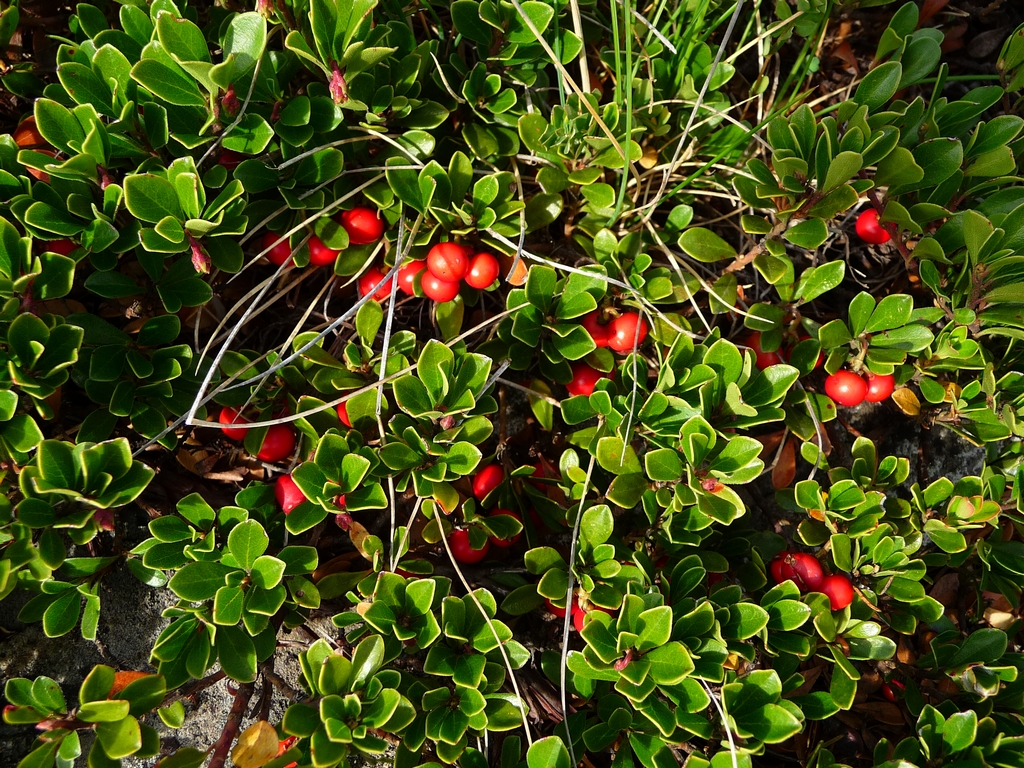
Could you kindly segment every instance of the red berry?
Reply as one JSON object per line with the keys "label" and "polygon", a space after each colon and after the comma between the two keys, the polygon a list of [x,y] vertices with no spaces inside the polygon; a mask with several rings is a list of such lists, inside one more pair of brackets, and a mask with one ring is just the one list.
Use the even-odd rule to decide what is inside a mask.
{"label": "red berry", "polygon": [[880,690],[882,695],[886,700],[890,702],[895,703],[897,700],[896,696],[892,688],[889,684],[883,684]]}
{"label": "red berry", "polygon": [[869,375],[867,381],[867,392],[865,398],[868,402],[880,402],[888,398],[893,392],[895,388],[895,377],[891,374],[881,374]]}
{"label": "red berry", "polygon": [[451,282],[440,279],[430,271],[429,266],[427,271],[423,273],[421,280],[421,285],[424,295],[438,303],[442,303],[453,300],[459,294],[460,282]]}
{"label": "red berry", "polygon": [[296,507],[307,500],[304,495],[295,482],[290,474],[286,474],[278,477],[275,483],[275,497],[284,514],[288,514]]}
{"label": "red berry", "polygon": [[357,288],[358,292],[361,297],[373,292],[376,287],[380,285],[374,294],[374,298],[378,301],[382,301],[390,297],[391,293],[390,281],[381,284],[385,277],[385,273],[375,265],[371,265],[360,277],[357,282]]}
{"label": "red berry", "polygon": [[755,366],[760,370],[764,370],[769,367],[784,362],[778,351],[770,352],[765,352],[761,346],[761,333],[754,331],[746,338],[745,343],[754,352],[755,360]]}
{"label": "red berry", "polygon": [[49,241],[43,241],[43,251],[55,253],[66,256],[73,252],[79,246],[73,241],[67,238]]}
{"label": "red berry", "polygon": [[358,206],[349,211],[343,211],[338,219],[348,234],[350,245],[363,245],[375,242],[384,234],[385,223],[378,213],[365,206]]}
{"label": "red berry", "polygon": [[472,257],[465,278],[465,282],[472,287],[482,290],[490,287],[498,277],[499,271],[499,265],[497,259],[489,253],[479,253]]}
{"label": "red berry", "polygon": [[586,616],[596,611],[600,611],[609,614],[614,614],[613,610],[592,604],[590,611],[584,610],[577,605],[573,613],[573,624],[577,632],[581,632],[585,624],[585,620]]}
{"label": "red berry", "polygon": [[315,266],[320,266],[333,265],[340,251],[329,248],[316,236],[312,236],[308,241],[308,245],[310,256],[310,265]]}
{"label": "red berry", "polygon": [[[241,416],[237,409],[229,407],[223,407],[218,417],[218,421],[223,425],[244,424],[249,423],[248,419]],[[233,440],[239,441],[244,439],[247,433],[247,428],[241,427],[230,427],[226,426],[221,429],[225,436]]]}
{"label": "red berry", "polygon": [[634,312],[625,312],[608,324],[608,346],[613,350],[622,354],[631,352],[643,343],[648,333],[647,322]]}
{"label": "red berry", "polygon": [[230,171],[234,170],[239,164],[248,157],[234,151],[227,149],[223,149],[218,158],[218,163]]}
{"label": "red berry", "polygon": [[821,582],[820,587],[815,590],[824,594],[829,598],[832,610],[842,610],[852,603],[854,596],[854,590],[850,579],[841,573],[825,577]]}
{"label": "red berry", "polygon": [[596,310],[584,316],[582,320],[582,325],[589,334],[598,348],[609,347],[609,332],[608,327],[600,323],[600,312]]}
{"label": "red berry", "polygon": [[352,424],[347,412],[347,402],[340,402],[336,408],[337,414],[341,422],[347,427],[351,428]]}
{"label": "red berry", "polygon": [[500,485],[504,478],[504,470],[499,464],[490,464],[479,470],[475,476],[472,483],[474,496],[481,501],[496,488]]}
{"label": "red berry", "polygon": [[826,378],[825,385],[826,394],[839,405],[850,407],[856,406],[863,402],[868,390],[867,382],[860,376],[850,371],[840,370]]}
{"label": "red berry", "polygon": [[[542,492],[546,492],[548,485],[537,482],[532,478],[542,479],[554,476],[548,474],[547,470],[543,461],[538,461],[533,466],[535,471],[530,477],[529,483]],[[540,518],[536,516],[535,510],[530,509],[531,518],[538,527],[541,523],[539,522]]]}
{"label": "red berry", "polygon": [[596,385],[601,378],[611,378],[610,374],[599,371],[582,361],[578,361],[572,364],[572,379],[566,386],[569,394],[574,396],[583,395],[589,396],[595,389]]}
{"label": "red berry", "polygon": [[870,208],[863,211],[858,217],[856,224],[856,231],[859,237],[867,243],[879,245],[888,242],[891,238],[889,232],[882,227],[879,221],[879,214],[875,209]]}
{"label": "red berry", "polygon": [[416,277],[422,274],[426,269],[426,263],[423,261],[411,261],[404,264],[398,271],[398,288],[411,297],[415,294],[414,286]]}
{"label": "red berry", "polygon": [[[558,618],[563,618],[566,616],[567,612],[565,608],[557,606],[552,600],[545,598],[545,604],[548,610]],[[571,608],[574,613],[578,610],[579,607],[576,595],[574,593],[572,600]]]}
{"label": "red berry", "polygon": [[[510,539],[504,539],[493,537],[490,539],[493,544],[500,548],[507,548],[513,546],[521,540],[523,533],[522,529]],[[522,517],[514,511],[498,508],[489,517],[507,516],[511,517],[522,523]]]}
{"label": "red berry", "polygon": [[792,553],[784,551],[775,556],[769,566],[772,577],[778,584],[787,581],[792,581],[803,591],[817,591],[822,582],[824,575],[820,564],[812,554],[800,552]]}
{"label": "red berry", "polygon": [[453,243],[441,243],[432,247],[428,253],[426,261],[428,270],[439,280],[456,283],[466,277],[470,267],[470,260],[465,249],[460,245]]}
{"label": "red berry", "polygon": [[484,546],[480,549],[473,549],[470,542],[469,532],[465,529],[456,529],[448,536],[448,541],[452,551],[452,554],[456,561],[465,564],[473,564],[482,561],[486,556],[490,547],[490,539],[485,540]]}
{"label": "red berry", "polygon": [[266,252],[266,256],[270,262],[278,266],[284,263],[291,257],[291,249],[288,238],[273,232],[268,231],[264,235],[261,241],[261,250]]}
{"label": "red berry", "polygon": [[284,423],[270,426],[258,453],[257,458],[270,463],[283,460],[291,455],[296,445],[296,437],[292,428]]}

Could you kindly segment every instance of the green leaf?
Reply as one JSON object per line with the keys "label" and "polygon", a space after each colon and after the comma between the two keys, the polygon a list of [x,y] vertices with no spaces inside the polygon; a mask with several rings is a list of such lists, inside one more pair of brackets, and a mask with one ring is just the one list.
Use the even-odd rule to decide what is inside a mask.
{"label": "green leaf", "polygon": [[164,178],[153,174],[135,174],[127,177],[124,182],[125,204],[129,211],[140,220],[154,224],[169,216],[182,219],[183,215],[178,196],[172,184]]}
{"label": "green leaf", "polygon": [[47,637],[58,637],[68,633],[75,627],[78,622],[81,610],[81,595],[76,589],[70,589],[48,606],[43,615],[42,621],[44,632]]}
{"label": "green leaf", "polygon": [[109,722],[102,722],[97,725],[96,730],[97,738],[107,756],[114,759],[126,757],[140,750],[142,746],[142,737],[139,722],[133,717],[129,716],[120,720]]}
{"label": "green leaf", "polygon": [[888,330],[900,327],[909,322],[913,308],[913,300],[911,296],[903,294],[895,294],[884,297],[875,308],[864,328],[864,332],[871,333]]}
{"label": "green leaf", "polygon": [[677,451],[667,448],[663,448],[647,452],[644,457],[645,468],[647,475],[651,480],[663,482],[671,482],[679,480],[682,476],[683,469],[681,460]]}
{"label": "green leaf", "polygon": [[785,240],[798,246],[810,250],[814,250],[821,246],[828,237],[828,230],[824,221],[820,219],[811,219],[799,223],[787,230],[783,236]]}
{"label": "green leaf", "polygon": [[275,557],[264,555],[257,558],[252,567],[251,574],[252,581],[255,586],[266,589],[271,589],[277,586],[280,582],[286,566],[285,562]]}
{"label": "green leaf", "polygon": [[241,620],[245,594],[241,587],[233,587],[223,586],[218,589],[215,595],[213,614],[214,623],[221,625],[235,625]]}
{"label": "green leaf", "polygon": [[85,138],[85,134],[79,122],[67,108],[53,100],[42,98],[36,100],[34,108],[37,129],[46,141],[55,147],[71,155],[77,154],[70,144],[80,145]]}
{"label": "green leaf", "polygon": [[133,66],[131,73],[132,79],[160,98],[172,105],[183,106],[205,107],[207,103],[194,79],[177,66],[172,67],[156,59],[143,59]]}
{"label": "green leaf", "polygon": [[710,230],[702,227],[695,227],[687,230],[679,237],[679,245],[687,254],[701,262],[710,263],[730,258],[735,258],[737,254],[735,249],[719,236]]}
{"label": "green leaf", "polygon": [[26,703],[33,703],[51,713],[64,713],[67,709],[65,699],[58,683],[50,677],[40,676],[31,683],[29,694],[32,702],[26,701]]}
{"label": "green leaf", "polygon": [[888,102],[897,91],[902,75],[902,65],[897,61],[889,61],[878,66],[866,75],[859,85],[853,96],[853,101],[868,107],[869,111],[875,111]]}
{"label": "green leaf", "polygon": [[829,165],[822,192],[827,193],[847,182],[860,171],[863,165],[863,158],[859,153],[850,151],[842,151],[835,156]]}
{"label": "green leaf", "polygon": [[199,602],[213,598],[221,587],[225,586],[225,578],[233,569],[220,563],[205,561],[199,561],[185,566],[174,574],[167,585],[179,598],[192,602]]}
{"label": "green leaf", "polygon": [[840,284],[845,274],[845,261],[838,260],[815,267],[811,267],[802,274],[796,290],[796,296],[803,302],[812,301]]}
{"label": "green leaf", "polygon": [[88,702],[107,699],[115,680],[115,672],[113,668],[106,665],[96,665],[86,677],[80,688],[79,701],[83,704]]}
{"label": "green leaf", "polygon": [[[269,538],[260,523],[255,520],[247,520],[235,526],[228,535],[227,547],[239,567],[247,570],[252,568],[257,559],[265,552],[269,543]],[[171,586],[173,588],[173,578]]]}
{"label": "green leaf", "polygon": [[218,629],[216,647],[219,661],[223,670],[230,678],[239,682],[251,682],[255,680],[257,661],[255,647],[252,639],[241,629],[235,626],[227,626]]}
{"label": "green leaf", "polygon": [[125,700],[104,700],[85,703],[79,708],[78,716],[82,721],[95,723],[119,721],[128,716],[131,704]]}
{"label": "green leaf", "polygon": [[527,762],[528,768],[572,768],[567,748],[562,740],[554,736],[550,736],[535,741],[529,748],[527,755]]}
{"label": "green leaf", "polygon": [[493,34],[495,30],[481,19],[479,11],[480,5],[476,0],[455,0],[450,7],[450,11],[455,28],[462,35],[473,42],[486,47],[490,45]]}

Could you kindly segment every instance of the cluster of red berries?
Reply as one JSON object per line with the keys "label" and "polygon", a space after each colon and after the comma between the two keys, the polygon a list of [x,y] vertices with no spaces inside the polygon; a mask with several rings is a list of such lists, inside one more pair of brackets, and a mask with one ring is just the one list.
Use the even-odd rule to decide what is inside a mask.
{"label": "cluster of red berries", "polygon": [[895,377],[891,374],[870,374],[866,377],[847,370],[840,370],[826,378],[825,385],[826,394],[839,405],[850,407],[856,406],[865,401],[874,403],[883,401],[891,395],[895,388]]}
{"label": "cluster of red berries", "polygon": [[[340,213],[335,220],[347,231],[350,245],[366,245],[377,241],[384,233],[385,223],[378,213],[365,206],[357,206],[351,210]],[[282,265],[291,257],[291,248],[288,239],[269,231],[262,236],[261,249],[267,251],[266,256],[275,265]],[[324,266],[333,265],[340,251],[329,248],[316,235],[309,237],[308,244],[311,266]]]}
{"label": "cluster of red berries", "polygon": [[597,347],[602,348],[606,347],[621,354],[628,354],[643,343],[648,333],[648,324],[638,313],[630,311],[624,312],[619,315],[606,324],[601,323],[601,315],[598,309],[584,316],[581,323],[590,335]]}
{"label": "cluster of red berries", "polygon": [[802,592],[820,592],[830,599],[831,610],[841,610],[853,603],[854,591],[850,578],[842,574],[826,575],[817,559],[809,553],[783,551],[775,556],[769,566],[769,571],[777,584],[792,580]]}
{"label": "cluster of red berries", "polygon": [[[600,322],[601,315],[598,309],[583,317],[581,324],[591,337],[598,348],[609,348],[620,354],[628,354],[641,345],[646,338],[649,330],[647,322],[637,312],[625,311],[606,324]],[[602,372],[585,362],[577,361],[571,365],[572,378],[566,385],[569,394],[575,396],[592,394],[601,378],[613,378],[612,372]]]}
{"label": "cluster of red berries", "polygon": [[[454,558],[459,562],[465,564],[472,564],[480,562],[486,557],[492,544],[500,548],[508,548],[518,543],[522,538],[522,531],[507,539],[492,536],[485,540],[483,547],[477,550],[472,547],[468,529],[454,529],[448,537],[448,542]],[[499,464],[489,464],[478,471],[472,481],[473,496],[481,502],[486,498],[504,481],[505,473]],[[522,523],[522,517],[513,510],[497,508],[488,517],[509,516]]]}
{"label": "cluster of red berries", "polygon": [[[280,461],[292,455],[296,445],[296,434],[293,428],[286,424],[276,424],[268,428],[263,442],[257,455],[260,460],[271,463]],[[218,418],[225,436],[232,440],[239,441],[244,440],[249,427],[243,426],[251,422],[242,416],[237,409],[230,407],[222,407]]]}
{"label": "cluster of red berries", "polygon": [[[425,259],[407,262],[398,270],[398,288],[408,295],[415,295],[415,285],[418,278],[424,295],[438,303],[450,302],[458,295],[462,281],[474,289],[484,290],[492,286],[498,277],[500,266],[495,256],[485,252],[475,253],[467,246],[446,242],[433,246]],[[361,296],[367,295],[384,279],[385,274],[378,266],[371,266],[361,277],[358,283],[358,289]],[[386,298],[391,294],[390,281],[378,288],[374,296],[378,301]]]}

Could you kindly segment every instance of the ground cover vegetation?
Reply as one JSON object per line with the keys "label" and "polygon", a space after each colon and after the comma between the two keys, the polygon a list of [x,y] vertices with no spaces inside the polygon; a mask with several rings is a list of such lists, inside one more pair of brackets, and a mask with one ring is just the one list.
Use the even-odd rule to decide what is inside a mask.
{"label": "ground cover vegetation", "polygon": [[[1021,645],[1024,280],[1024,29],[1005,7],[984,65],[963,66],[964,14],[943,2],[656,0],[650,3],[523,0],[259,0],[253,10],[236,3],[79,3],[44,30],[30,3],[0,3],[4,134],[0,138],[0,599],[25,598],[19,617],[57,635],[97,636],[103,578],[120,569],[175,597],[146,671],[97,666],[74,692],[48,677],[7,679],[4,723],[39,730],[20,767],[119,766],[124,758],[158,758],[161,768],[329,766],[385,753],[396,767],[833,766],[1024,766],[1024,656]],[[952,433],[985,451],[983,464],[965,477],[912,482],[910,458],[885,455],[849,421],[859,412]],[[302,645],[300,690],[280,720],[240,728],[257,680],[274,687],[282,636],[326,615],[335,632]],[[218,741],[170,749],[161,737],[187,716],[180,692],[227,676],[238,691]],[[185,473],[199,489],[158,508],[146,499]],[[125,535],[142,515],[149,537]]]}

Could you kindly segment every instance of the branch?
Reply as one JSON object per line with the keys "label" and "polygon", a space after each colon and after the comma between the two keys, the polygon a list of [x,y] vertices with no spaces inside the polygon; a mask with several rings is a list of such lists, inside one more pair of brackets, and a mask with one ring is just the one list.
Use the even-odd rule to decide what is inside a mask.
{"label": "branch", "polygon": [[226,723],[219,738],[211,748],[212,756],[208,768],[223,768],[230,748],[238,732],[243,718],[254,690],[254,686],[251,682],[239,686]]}

